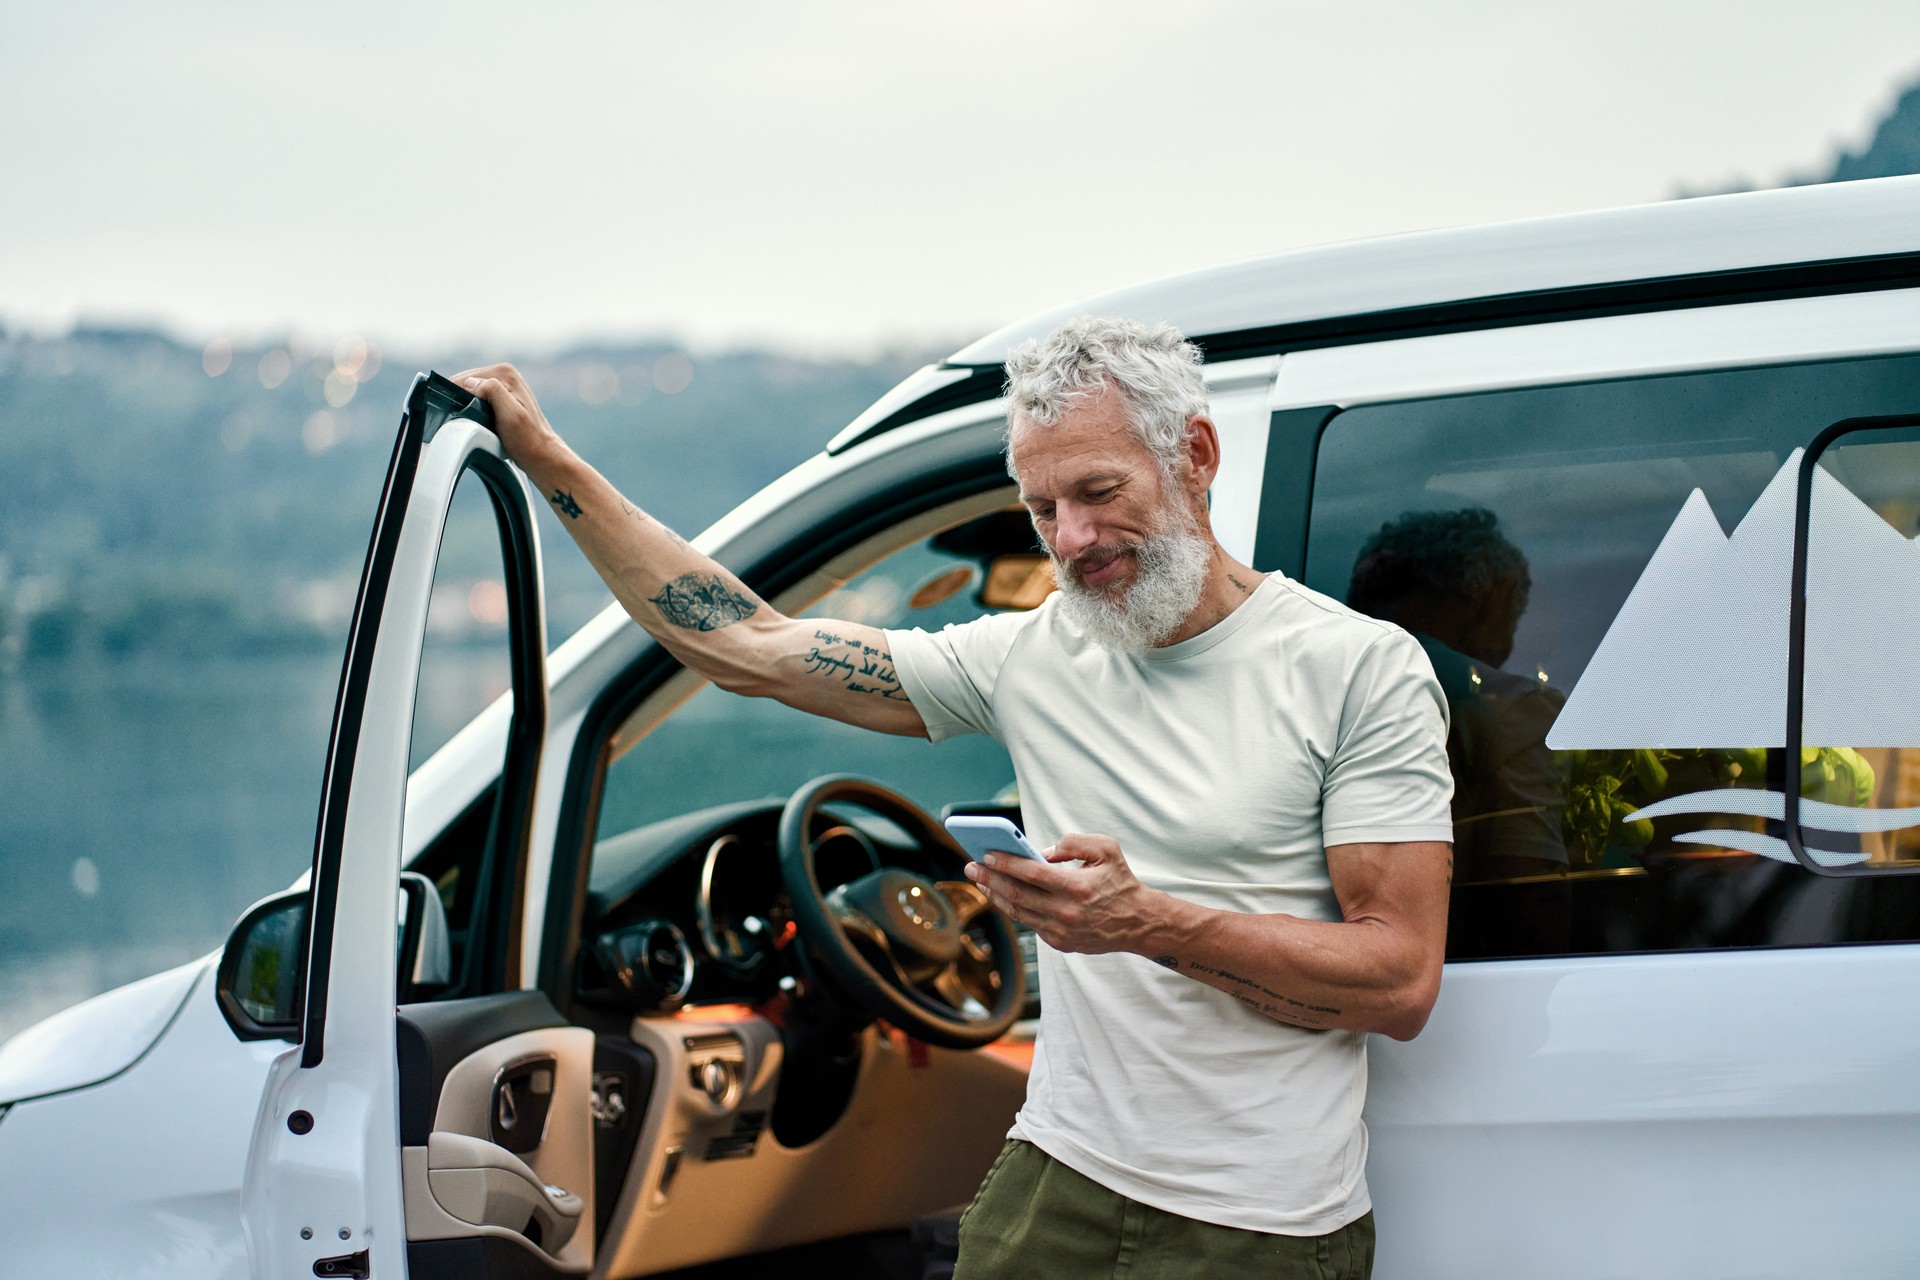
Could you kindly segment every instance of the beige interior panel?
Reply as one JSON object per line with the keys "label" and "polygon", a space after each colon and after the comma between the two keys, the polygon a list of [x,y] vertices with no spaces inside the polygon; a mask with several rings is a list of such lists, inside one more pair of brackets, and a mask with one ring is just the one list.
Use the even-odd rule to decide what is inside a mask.
{"label": "beige interior panel", "polygon": [[[750,1155],[709,1161],[703,1158],[709,1136],[730,1131],[735,1113],[770,1108],[778,1077],[780,1041],[773,1025],[757,1015],[713,1023],[682,1017],[635,1019],[632,1038],[655,1054],[659,1070],[635,1157],[595,1275],[624,1278],[855,1233],[906,1227],[917,1215],[969,1200],[997,1152],[1026,1091],[1026,1071],[996,1055],[925,1048],[924,1066],[901,1035],[866,1030],[857,1083],[846,1114],[824,1136],[802,1148],[785,1148],[765,1131]],[[738,1041],[738,1086],[718,1105],[694,1084],[700,1060],[728,1033]]]}
{"label": "beige interior panel", "polygon": [[[454,1066],[443,1085],[432,1129],[488,1139],[493,1086],[502,1070],[532,1055],[551,1055],[555,1061],[555,1077],[545,1136],[537,1148],[520,1156],[541,1179],[581,1197],[580,1227],[552,1260],[564,1269],[584,1274],[595,1262],[593,1128],[590,1108],[594,1035],[583,1027],[544,1028],[509,1037],[480,1049]],[[539,1253],[519,1232],[463,1222],[446,1212],[432,1195],[426,1147],[407,1147],[402,1154],[409,1238],[418,1240],[487,1235],[505,1236]]]}

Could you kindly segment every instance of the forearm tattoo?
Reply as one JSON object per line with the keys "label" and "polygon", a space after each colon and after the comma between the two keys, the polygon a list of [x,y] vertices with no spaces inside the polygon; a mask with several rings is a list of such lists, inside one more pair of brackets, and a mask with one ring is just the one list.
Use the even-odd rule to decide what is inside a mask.
{"label": "forearm tattoo", "polygon": [[904,702],[910,701],[900,686],[890,653],[886,649],[850,640],[830,631],[816,630],[813,637],[820,643],[812,647],[804,660],[807,673],[840,682],[848,692]]}
{"label": "forearm tattoo", "polygon": [[760,603],[742,590],[735,590],[723,576],[715,574],[686,573],[665,584],[659,594],[649,599],[669,622],[680,628],[706,632],[718,630],[753,616]]}
{"label": "forearm tattoo", "polygon": [[1321,1029],[1333,1025],[1326,1019],[1340,1016],[1340,1009],[1329,1006],[1310,1004],[1285,995],[1243,976],[1194,961],[1181,962],[1175,956],[1155,956],[1156,963],[1173,970],[1186,972],[1191,975],[1212,977],[1234,985],[1217,988],[1262,1014],[1308,1028]]}
{"label": "forearm tattoo", "polygon": [[548,500],[557,510],[570,519],[578,519],[583,510],[569,490],[556,488],[552,494],[548,495]]}

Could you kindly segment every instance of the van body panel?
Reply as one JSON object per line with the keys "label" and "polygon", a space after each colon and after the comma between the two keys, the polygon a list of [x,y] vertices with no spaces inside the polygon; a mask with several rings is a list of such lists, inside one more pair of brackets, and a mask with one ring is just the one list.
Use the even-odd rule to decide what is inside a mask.
{"label": "van body panel", "polygon": [[[1378,1211],[1379,1277],[1880,1276],[1920,1273],[1920,1240],[1908,1222],[1910,1191],[1920,1177],[1920,949],[1907,942],[1634,953],[1628,941],[1618,954],[1457,961],[1447,965],[1438,1006],[1419,1039],[1370,1042],[1368,1177]],[[1403,411],[1411,428],[1423,407],[1489,405],[1500,391],[1648,380],[1715,371],[1807,366],[1920,351],[1920,290],[1893,290],[1582,319],[1293,352],[1283,358],[1272,401],[1282,415],[1332,414],[1333,432],[1348,430],[1335,406],[1360,414]],[[1344,460],[1346,498],[1394,463],[1370,448]],[[1433,434],[1421,465],[1470,473],[1488,459],[1448,454],[1446,442],[1468,437]],[[1441,509],[1488,501],[1487,487],[1431,490],[1420,505]],[[1784,411],[1806,419],[1807,439],[1839,413],[1813,397]],[[1538,449],[1605,447],[1609,420],[1600,417],[1589,441],[1555,435]],[[1306,529],[1307,511],[1274,511],[1271,501],[1262,518]],[[1323,490],[1329,477],[1318,434],[1293,449],[1313,448]],[[1730,632],[1728,662],[1762,661]],[[1552,535],[1565,543],[1582,537],[1570,514]],[[1745,511],[1733,505],[1718,513],[1730,529]],[[1548,536],[1536,510],[1530,537]],[[1464,407],[1445,422],[1476,421]]]}
{"label": "van body panel", "polygon": [[1450,334],[1289,353],[1275,392],[1275,409],[1337,403],[1343,406],[1522,386],[1646,376],[1703,369],[1892,354],[1920,347],[1920,288],[1829,297],[1767,301]]}
{"label": "van body panel", "polygon": [[1864,260],[1920,252],[1920,175],[1691,199],[1637,207],[1375,238],[1272,255],[1146,283],[1018,321],[953,353],[948,364],[977,366],[1001,363],[1010,347],[1045,334],[1065,318],[1084,313],[1125,315],[1145,322],[1169,321],[1191,335],[1210,335],[1477,299],[1545,293],[1593,285],[1692,277],[1781,265]]}
{"label": "van body panel", "polygon": [[1920,1240],[1910,1224],[1912,1190],[1920,1174],[1920,946],[1880,946],[1449,965],[1434,1016],[1416,1041],[1370,1043],[1368,1179],[1377,1205],[1380,1280],[1522,1277],[1891,1276],[1920,1272]]}
{"label": "van body panel", "polygon": [[[1604,956],[1460,963],[1449,966],[1433,1016],[1419,1038],[1405,1043],[1374,1039],[1367,1116],[1375,1134],[1374,1160],[1394,1154],[1384,1133],[1445,1127],[1763,1120],[1827,1117],[1920,1116],[1920,1088],[1914,1083],[1920,1048],[1920,944]],[[1920,1172],[1920,1149],[1906,1158],[1905,1172]]]}

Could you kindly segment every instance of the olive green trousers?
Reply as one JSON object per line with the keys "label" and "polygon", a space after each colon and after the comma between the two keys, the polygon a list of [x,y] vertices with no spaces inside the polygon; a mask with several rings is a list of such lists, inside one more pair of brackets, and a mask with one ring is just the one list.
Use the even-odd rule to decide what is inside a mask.
{"label": "olive green trousers", "polygon": [[1372,1213],[1330,1234],[1308,1237],[1267,1234],[1198,1221],[1141,1204],[1105,1188],[1023,1141],[1009,1140],[994,1163],[960,1223],[956,1280],[1225,1280],[1238,1277],[1271,1277],[1275,1280],[1368,1280],[1375,1246]]}

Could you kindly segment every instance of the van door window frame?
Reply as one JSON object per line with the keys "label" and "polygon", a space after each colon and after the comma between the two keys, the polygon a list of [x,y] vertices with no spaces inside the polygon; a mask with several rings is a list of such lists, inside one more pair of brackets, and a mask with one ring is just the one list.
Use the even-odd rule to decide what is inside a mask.
{"label": "van door window frame", "polygon": [[[1803,743],[1806,658],[1807,594],[1812,498],[1816,467],[1823,453],[1846,436],[1920,427],[1920,413],[1842,419],[1826,427],[1809,443],[1801,457],[1797,481],[1788,640],[1788,668],[1783,756],[1790,762],[1799,758]],[[1920,864],[1829,864],[1813,857],[1807,846],[1802,821],[1802,777],[1799,769],[1787,768],[1784,792],[1784,839],[1799,864],[1816,875],[1834,879],[1920,874]]]}

